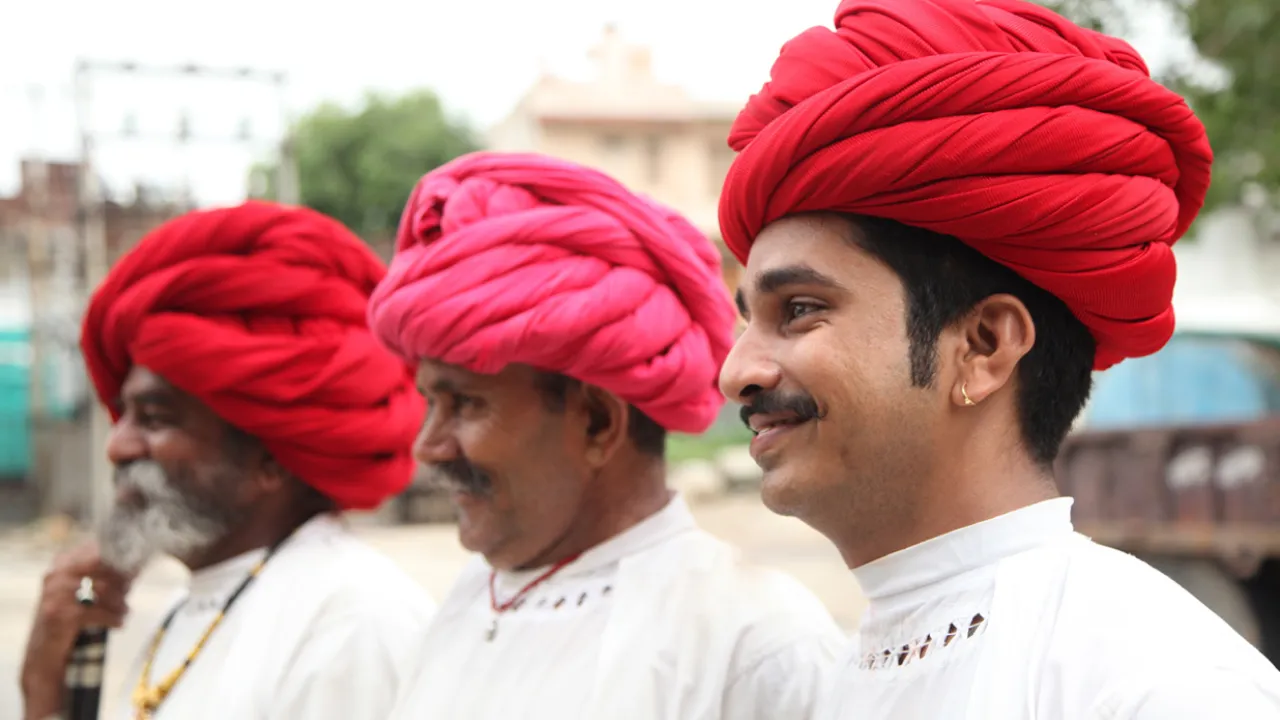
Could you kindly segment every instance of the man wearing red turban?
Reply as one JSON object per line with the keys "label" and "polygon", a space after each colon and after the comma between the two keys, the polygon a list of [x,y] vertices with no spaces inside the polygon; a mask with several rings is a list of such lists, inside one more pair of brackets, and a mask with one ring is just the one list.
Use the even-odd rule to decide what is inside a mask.
{"label": "man wearing red turban", "polygon": [[58,560],[47,579],[22,676],[28,718],[42,718],[60,710],[63,675],[78,632],[91,627],[118,627],[126,620],[125,596],[132,578],[155,553],[173,555],[192,571],[188,591],[171,606],[127,680],[118,717],[229,718],[385,719],[400,686],[401,673],[430,619],[433,603],[404,573],[351,535],[338,511],[372,508],[407,485],[415,467],[408,448],[425,412],[408,367],[376,343],[364,320],[368,296],[385,271],[374,254],[338,222],[311,210],[251,201],[239,207],[190,213],[155,229],[114,266],[88,304],[81,345],[94,387],[115,421],[106,451],[115,467],[116,502],[94,546],[83,547]]}
{"label": "man wearing red turban", "polygon": [[771,510],[803,519],[837,545],[870,601],[851,652],[819,717],[830,719],[1131,720],[1280,717],[1280,673],[1203,605],[1147,565],[1073,533],[1070,499],[1057,497],[1051,464],[1090,391],[1091,370],[1159,350],[1173,331],[1174,242],[1186,231],[1202,205],[1213,160],[1203,127],[1181,98],[1153,81],[1133,48],[1021,0],[845,0],[836,12],[835,30],[812,28],[786,43],[767,83],[739,114],[728,140],[738,155],[721,195],[720,218],[727,245],[746,266],[738,305],[749,323],[726,361],[720,383],[755,434],[750,450],[764,472],[762,495]]}
{"label": "man wearing red turban", "polygon": [[715,247],[679,215],[634,194],[600,172],[543,156],[475,153],[427,173],[413,192],[402,217],[392,269],[370,299],[370,323],[378,337],[404,358],[419,362],[418,381],[430,409],[414,449],[452,494],[463,546],[479,554],[451,590],[425,639],[415,680],[393,717],[479,720],[593,718],[652,720],[806,718],[812,712],[817,687],[843,639],[818,600],[788,576],[742,565],[733,550],[696,526],[687,506],[665,486],[665,432],[701,432],[710,426],[725,402],[715,386],[718,369],[732,342],[734,318]]}

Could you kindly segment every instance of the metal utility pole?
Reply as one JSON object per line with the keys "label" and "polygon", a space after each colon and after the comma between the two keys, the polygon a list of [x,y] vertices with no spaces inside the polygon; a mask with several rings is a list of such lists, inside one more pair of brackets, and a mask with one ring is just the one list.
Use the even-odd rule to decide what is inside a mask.
{"label": "metal utility pole", "polygon": [[[78,176],[78,207],[84,263],[85,292],[83,300],[86,306],[90,295],[104,279],[108,268],[107,243],[102,192],[98,184],[94,159],[94,139],[90,121],[91,85],[88,69],[84,63],[77,63],[74,80],[74,97],[80,148],[80,166]],[[110,418],[102,404],[91,399],[89,404],[90,420],[90,432],[89,465],[90,469],[89,518],[94,525],[100,524],[109,514],[113,501],[111,480],[112,468],[106,454],[106,444],[111,426]]]}
{"label": "metal utility pole", "polygon": [[[26,257],[30,322],[29,341],[31,352],[29,373],[30,393],[30,416],[36,423],[47,417],[48,404],[45,392],[47,385],[44,376],[48,355],[45,340],[46,323],[43,314],[50,304],[47,290],[50,268],[49,197],[49,168],[41,146],[27,164],[27,177],[23,179],[29,182],[27,199],[26,230]],[[43,89],[33,85],[29,90],[37,127],[42,119]],[[32,476],[41,477],[37,472]]]}
{"label": "metal utility pole", "polygon": [[[36,151],[26,164],[23,181],[26,197],[25,259],[29,309],[28,336],[29,351],[27,373],[28,391],[29,463],[28,476],[33,486],[45,497],[52,479],[43,444],[37,441],[49,415],[48,387],[49,343],[51,295],[48,291],[51,273],[50,192],[49,170],[42,143],[35,142]],[[43,120],[43,88],[34,85],[29,88],[35,129],[38,133]]]}
{"label": "metal utility pole", "polygon": [[[297,171],[290,134],[290,118],[287,106],[287,81],[284,73],[245,68],[220,68],[195,65],[145,65],[132,62],[79,60],[75,70],[75,101],[80,140],[81,165],[79,200],[87,302],[88,296],[104,279],[109,265],[105,216],[106,196],[98,180],[96,154],[101,143],[111,141],[127,142],[147,139],[174,142],[183,147],[195,143],[269,147],[278,153],[277,192],[280,202],[299,203]],[[192,134],[189,119],[184,115],[175,135],[145,137],[129,125],[108,131],[94,128],[91,113],[93,80],[105,76],[133,78],[177,77],[194,82],[211,79],[233,81],[274,88],[284,129],[283,136],[278,142],[255,138],[246,123],[238,132],[220,136]],[[91,421],[93,444],[91,449],[92,487],[90,507],[92,519],[97,523],[107,515],[112,503],[110,478],[112,470],[105,453],[105,443],[110,431],[110,418],[100,403],[92,402]],[[184,184],[189,187],[189,176],[184,174]]]}
{"label": "metal utility pole", "polygon": [[[283,131],[278,139],[256,138],[247,122],[237,132],[224,135],[201,135],[192,132],[189,118],[183,115],[176,135],[148,137],[129,125],[119,132],[94,131],[96,140],[144,140],[175,141],[182,146],[198,143],[207,144],[228,144],[271,149],[277,160],[276,173],[277,197],[282,202],[295,204],[300,201],[298,187],[298,174],[292,136],[292,116],[288,106],[288,78],[283,72],[262,70],[246,67],[216,67],[193,64],[175,65],[147,65],[125,61],[81,61],[77,65],[77,76],[106,76],[144,78],[179,78],[193,82],[205,80],[231,81],[273,90]],[[255,110],[259,103],[246,104]]]}
{"label": "metal utility pole", "polygon": [[293,120],[287,104],[287,86],[283,74],[275,75],[277,100],[285,132],[280,142],[277,170],[276,197],[280,203],[296,205],[301,202],[296,153],[293,130]]}

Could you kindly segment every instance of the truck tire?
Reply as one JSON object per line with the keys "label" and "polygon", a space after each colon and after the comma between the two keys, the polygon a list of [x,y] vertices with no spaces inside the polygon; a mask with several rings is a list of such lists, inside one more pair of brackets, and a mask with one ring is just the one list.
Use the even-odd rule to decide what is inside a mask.
{"label": "truck tire", "polygon": [[1141,557],[1144,561],[1173,580],[1206,606],[1217,614],[1238,633],[1254,646],[1261,649],[1263,638],[1260,623],[1244,584],[1211,559],[1158,555]]}

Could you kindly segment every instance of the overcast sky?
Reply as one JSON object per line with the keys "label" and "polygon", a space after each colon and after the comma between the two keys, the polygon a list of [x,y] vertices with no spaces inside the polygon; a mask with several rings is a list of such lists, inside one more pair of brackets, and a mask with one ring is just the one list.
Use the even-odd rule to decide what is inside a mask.
{"label": "overcast sky", "polygon": [[[761,85],[781,43],[810,25],[830,25],[837,0],[467,0],[363,0],[331,4],[293,0],[222,0],[218,3],[162,2],[158,0],[0,0],[0,192],[8,195],[15,187],[18,156],[40,150],[57,157],[71,157],[77,150],[71,80],[76,57],[162,64],[188,63],[281,70],[290,76],[287,104],[295,114],[328,99],[352,104],[368,89],[399,91],[421,86],[436,89],[451,110],[483,128],[502,118],[544,66],[563,75],[586,72],[585,51],[598,40],[605,24],[613,21],[627,39],[652,47],[656,75],[707,99],[742,100]],[[269,89],[232,83],[104,79],[94,84],[91,126],[100,131],[115,131],[132,114],[140,130],[171,134],[183,109],[196,116],[196,133],[233,137],[244,118],[264,138],[277,138],[281,125],[279,106]],[[171,184],[189,176],[202,203],[235,202],[243,196],[245,173],[256,151],[232,144],[211,144],[180,154],[169,144],[109,141],[100,149],[99,162],[111,182],[126,185],[136,178]],[[1139,23],[1143,34],[1129,38],[1155,67],[1182,50],[1167,40],[1170,25],[1157,19]]]}

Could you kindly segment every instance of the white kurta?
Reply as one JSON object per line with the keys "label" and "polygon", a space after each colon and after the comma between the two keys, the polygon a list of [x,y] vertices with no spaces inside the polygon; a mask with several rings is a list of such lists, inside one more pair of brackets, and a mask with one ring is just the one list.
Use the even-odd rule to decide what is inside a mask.
{"label": "white kurta", "polygon": [[854,573],[871,603],[819,716],[825,720],[1202,720],[1209,718],[1259,720],[1280,718],[1280,672],[1213,613],[1165,576],[1133,557],[1099,545],[1074,532],[1070,518],[1071,499],[1063,498],[1040,503],[924,542],[856,569]]}
{"label": "white kurta", "polygon": [[[658,514],[591,550],[524,597],[524,602],[502,614],[492,642],[485,639],[494,617],[489,598],[490,567],[478,558],[467,568],[444,603],[426,639],[414,678],[393,717],[399,720],[773,720],[807,720],[846,639],[821,603],[795,580],[783,574],[742,565],[731,548],[698,528],[684,501],[675,498]],[[511,598],[542,570],[499,574],[496,591],[500,603]]]}
{"label": "white kurta", "polygon": [[[415,654],[436,607],[424,590],[390,561],[352,536],[339,518],[324,514],[303,525],[278,551],[236,601],[208,643],[154,715],[157,720],[385,720],[400,689],[406,665]],[[183,661],[228,598],[266,551],[258,549],[195,573],[158,651],[148,683],[156,684]],[[133,717],[130,699],[144,660],[139,658],[128,673],[117,704],[121,720]]]}

